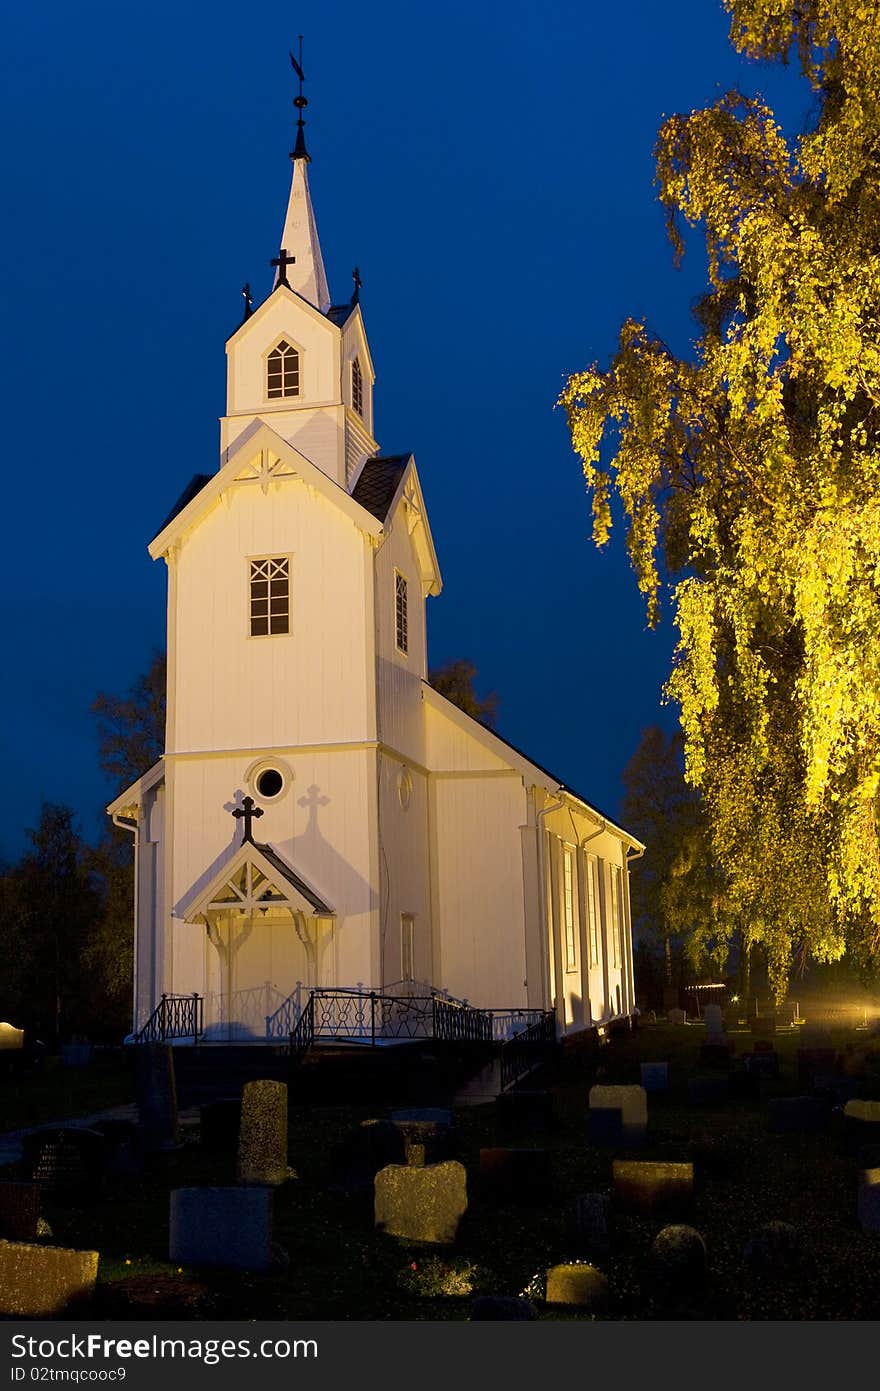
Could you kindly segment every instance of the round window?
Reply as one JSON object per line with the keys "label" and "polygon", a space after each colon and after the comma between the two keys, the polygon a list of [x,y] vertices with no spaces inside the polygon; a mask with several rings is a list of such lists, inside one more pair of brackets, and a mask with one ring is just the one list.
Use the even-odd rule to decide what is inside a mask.
{"label": "round window", "polygon": [[255,781],[256,789],[259,795],[265,798],[272,798],[278,796],[282,790],[284,785],[283,775],[275,768],[271,767],[263,770],[259,773]]}

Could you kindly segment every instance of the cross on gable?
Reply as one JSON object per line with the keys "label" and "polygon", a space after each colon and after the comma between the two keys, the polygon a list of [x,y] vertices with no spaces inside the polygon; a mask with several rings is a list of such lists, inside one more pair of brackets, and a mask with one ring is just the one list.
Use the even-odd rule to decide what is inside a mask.
{"label": "cross on gable", "polygon": [[278,269],[278,285],[283,284],[290,288],[286,272],[287,266],[295,264],[296,258],[288,253],[286,249],[281,248],[278,257],[271,260],[270,265]]}
{"label": "cross on gable", "polygon": [[242,807],[233,809],[232,816],[237,819],[244,818],[244,831],[242,843],[247,842],[254,844],[252,824],[253,819],[261,817],[264,813],[262,809],[256,806],[253,799],[249,795],[244,797]]}

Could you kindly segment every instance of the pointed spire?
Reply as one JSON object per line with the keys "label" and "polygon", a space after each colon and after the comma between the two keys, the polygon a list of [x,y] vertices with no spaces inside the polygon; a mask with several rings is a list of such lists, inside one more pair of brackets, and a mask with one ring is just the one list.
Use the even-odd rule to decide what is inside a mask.
{"label": "pointed spire", "polygon": [[[293,171],[289,201],[281,239],[279,245],[287,250],[294,259],[292,264],[288,264],[285,283],[324,314],[330,306],[330,299],[308,184],[307,165],[311,162],[305,144],[303,111],[308,102],[303,94],[302,39],[300,35],[300,61],[290,54],[291,63],[299,80],[299,92],[293,103],[298,111],[296,144],[290,156],[293,163]],[[279,285],[279,275],[276,271],[273,289]]]}

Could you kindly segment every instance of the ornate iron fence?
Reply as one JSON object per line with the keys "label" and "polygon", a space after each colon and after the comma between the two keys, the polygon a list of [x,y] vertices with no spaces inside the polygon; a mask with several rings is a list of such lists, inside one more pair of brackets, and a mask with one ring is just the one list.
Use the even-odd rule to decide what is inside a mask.
{"label": "ornate iron fence", "polygon": [[292,1066],[298,1064],[308,1051],[314,1041],[314,998],[310,996],[297,1021],[290,1033],[290,1058]]}
{"label": "ornate iron fence", "polygon": [[492,1037],[495,1042],[503,1043],[522,1033],[544,1017],[545,1011],[535,1008],[515,1008],[511,1009],[492,1009],[485,1012],[490,1014],[492,1022]]}
{"label": "ornate iron fence", "polygon": [[457,1004],[435,996],[433,1000],[433,1037],[441,1041],[474,1043],[491,1043],[493,1039],[493,1027],[491,1015],[487,1012],[467,1006]]}
{"label": "ornate iron fence", "polygon": [[537,1066],[551,1057],[556,1045],[556,1017],[554,1011],[535,1011],[540,1016],[525,1029],[511,1037],[500,1046],[501,1091],[505,1090]]}
{"label": "ornate iron fence", "polygon": [[204,1000],[196,993],[189,995],[163,994],[159,1003],[148,1020],[134,1036],[135,1042],[163,1042],[173,1038],[192,1038],[195,1043],[204,1033],[203,1010]]}

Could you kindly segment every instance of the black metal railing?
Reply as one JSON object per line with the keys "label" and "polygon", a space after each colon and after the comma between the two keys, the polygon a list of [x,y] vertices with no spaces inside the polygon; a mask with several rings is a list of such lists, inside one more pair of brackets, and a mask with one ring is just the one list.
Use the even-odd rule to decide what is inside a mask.
{"label": "black metal railing", "polygon": [[434,996],[432,1002],[433,1008],[432,1013],[433,1037],[441,1041],[461,1043],[493,1043],[493,1026],[491,1013],[456,1003]]}
{"label": "black metal railing", "polygon": [[290,1061],[294,1066],[300,1062],[314,1042],[314,998],[310,996],[290,1034]]}
{"label": "black metal railing", "polygon": [[539,1065],[550,1060],[556,1047],[556,1017],[554,1011],[540,1011],[540,1017],[523,1030],[501,1044],[499,1053],[501,1091],[505,1090]]}
{"label": "black metal railing", "polygon": [[203,1016],[204,998],[194,993],[189,995],[163,994],[159,1003],[150,1017],[134,1037],[136,1042],[163,1042],[173,1038],[192,1038],[195,1043],[204,1033]]}

